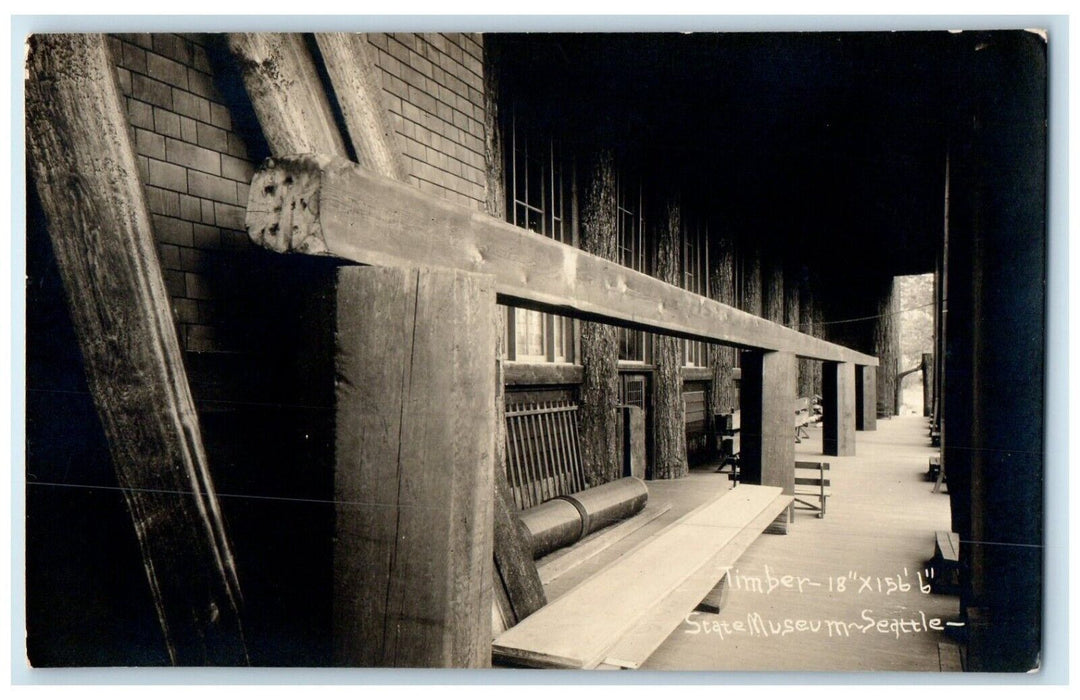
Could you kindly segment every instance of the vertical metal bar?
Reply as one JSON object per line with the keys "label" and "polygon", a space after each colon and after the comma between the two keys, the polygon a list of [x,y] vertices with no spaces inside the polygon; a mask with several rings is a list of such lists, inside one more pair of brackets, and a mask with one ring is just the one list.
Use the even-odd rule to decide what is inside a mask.
{"label": "vertical metal bar", "polygon": [[528,420],[528,415],[522,416],[524,433],[526,437],[525,444],[525,450],[527,469],[529,476],[529,490],[531,498],[530,506],[538,505],[542,499],[538,474],[536,455],[536,447]]}
{"label": "vertical metal bar", "polygon": [[[555,446],[557,469],[560,495],[566,495],[571,493],[571,486],[569,482],[569,471],[567,461],[566,447],[559,420],[562,411],[550,413],[549,419],[551,432]],[[565,402],[559,401],[554,404],[554,408],[561,408]]]}
{"label": "vertical metal bar", "polygon": [[570,419],[573,415],[573,406],[571,402],[567,401],[565,405],[569,410],[560,412],[561,433],[566,454],[566,464],[569,487],[571,491],[578,491],[583,489],[582,485],[576,474],[575,461],[577,450],[577,444],[573,440],[570,425]]}
{"label": "vertical metal bar", "polygon": [[525,479],[523,486],[522,492],[525,496],[525,508],[530,508],[536,505],[536,480],[534,474],[532,474],[532,447],[529,443],[529,432],[527,423],[525,421],[525,416],[518,416],[518,420],[521,420],[522,440],[522,463]]}
{"label": "vertical metal bar", "polygon": [[[564,478],[565,470],[563,455],[560,443],[560,436],[555,419],[558,414],[553,411],[547,414],[546,418],[552,447],[551,447],[553,470],[557,495],[565,495],[569,492]],[[551,407],[555,408],[560,402],[553,402]]]}
{"label": "vertical metal bar", "polygon": [[553,481],[550,474],[551,462],[550,455],[548,449],[548,439],[543,429],[542,418],[542,412],[546,407],[546,403],[538,403],[538,412],[532,416],[537,435],[538,443],[539,464],[541,473],[542,483],[542,491],[544,495],[544,500],[549,500],[555,497]]}
{"label": "vertical metal bar", "polygon": [[571,454],[573,459],[573,464],[574,476],[577,483],[577,490],[585,490],[585,481],[581,462],[577,426],[577,407],[565,413],[567,425],[567,433],[570,439],[572,446]]}

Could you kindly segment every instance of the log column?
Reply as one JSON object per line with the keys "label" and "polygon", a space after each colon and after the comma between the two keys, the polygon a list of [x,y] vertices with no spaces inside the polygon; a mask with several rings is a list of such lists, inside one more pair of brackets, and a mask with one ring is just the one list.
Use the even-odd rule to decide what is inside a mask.
{"label": "log column", "polygon": [[874,329],[874,343],[873,354],[878,357],[880,363],[877,373],[877,416],[887,418],[896,414],[894,397],[897,395],[900,352],[898,315],[898,305],[899,295],[896,291],[895,280],[891,278],[881,283]]}
{"label": "log column", "polygon": [[753,243],[747,245],[743,257],[743,275],[742,282],[743,302],[741,306],[742,310],[757,316],[762,316],[762,278],[761,253],[759,248]]}
{"label": "log column", "polygon": [[929,417],[932,415],[932,409],[934,398],[934,355],[931,353],[923,353],[921,359],[921,366],[923,389],[923,417]]}
{"label": "log column", "polygon": [[[838,456],[854,456],[855,449],[855,365],[851,363],[824,362],[822,371],[823,445],[823,454]],[[876,403],[869,406],[876,411]]]}
{"label": "log column", "polygon": [[[706,415],[709,427],[710,441],[709,450],[714,452],[717,446],[716,432],[717,426],[713,423],[715,414],[731,412],[737,408],[738,400],[734,377],[736,350],[730,346],[711,344],[708,347],[709,364],[712,371],[712,381],[709,394],[709,409]],[[735,261],[732,241],[728,238],[721,238],[716,242],[715,266],[711,272],[710,289],[714,300],[731,306],[735,306],[734,269]]]}
{"label": "log column", "polygon": [[335,499],[338,504],[334,558],[334,661],[337,665],[395,667],[482,667],[490,665],[495,411],[492,399],[496,392],[494,283],[489,276],[442,270],[344,267],[337,272],[335,295]]}
{"label": "log column", "polygon": [[764,318],[779,324],[785,324],[785,308],[784,269],[780,259],[772,255],[764,256],[762,264],[762,302]]}
{"label": "log column", "polygon": [[[741,458],[742,480],[747,483],[782,487],[785,494],[794,494],[794,473],[793,406],[795,398],[796,374],[796,358],[792,353],[751,351],[742,353],[741,407]],[[786,512],[776,521],[772,531],[786,534],[786,524],[791,514]]]}
{"label": "log column", "polygon": [[[797,289],[799,297],[798,304],[798,331],[810,335],[814,334],[813,312],[811,294],[808,275],[804,274],[799,280]],[[816,393],[814,379],[815,369],[817,362],[809,359],[799,359],[798,363],[799,371],[797,396],[811,398]]]}
{"label": "log column", "polygon": [[876,393],[877,385],[875,366],[855,365],[855,429],[859,431],[876,431],[877,409]]}
{"label": "log column", "polygon": [[[619,394],[617,330],[614,326],[592,322],[582,322],[580,336],[583,381],[580,392],[579,427],[580,432],[579,443],[587,481],[592,486],[618,479],[622,473],[618,458],[617,425],[617,408]],[[583,250],[612,261],[617,260],[617,200],[613,159],[610,151],[602,150],[593,155],[582,210],[581,238]]]}
{"label": "log column", "polygon": [[130,513],[168,656],[176,665],[240,665],[248,661],[241,621],[241,591],[225,521],[220,510],[181,353],[124,110],[103,34],[38,34],[30,37],[26,68],[26,138],[29,174],[39,197],[85,367],[87,380],[108,445],[117,480]]}
{"label": "log column", "polygon": [[[685,407],[682,396],[682,356],[683,340],[669,336],[657,336],[655,340],[656,368],[653,402],[655,433],[655,463],[650,471],[653,478],[660,479],[680,478],[687,474]],[[677,203],[669,202],[665,218],[659,229],[657,276],[662,280],[675,285],[679,283],[681,231],[680,209]]]}

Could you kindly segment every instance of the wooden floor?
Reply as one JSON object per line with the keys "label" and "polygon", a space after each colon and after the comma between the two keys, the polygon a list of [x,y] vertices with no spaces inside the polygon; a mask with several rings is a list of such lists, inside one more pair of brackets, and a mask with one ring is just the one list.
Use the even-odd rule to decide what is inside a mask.
{"label": "wooden floor", "polygon": [[[918,579],[933,551],[936,531],[949,529],[948,495],[931,493],[933,484],[925,480],[930,449],[923,417],[905,417],[879,421],[877,432],[858,432],[855,457],[821,457],[821,428],[811,428],[811,438],[796,445],[797,459],[819,459],[831,463],[832,494],[825,519],[798,509],[788,535],[762,535],[738,561],[726,607],[718,614],[692,613],[642,667],[653,670],[940,671],[939,642],[951,649],[952,635],[924,628],[935,617],[944,625],[956,619],[958,605],[956,597],[921,592]],[[717,490],[731,488],[727,476],[702,467],[678,481],[650,482],[650,508],[672,503],[671,510],[623,541],[547,585],[548,597],[556,597],[649,535],[701,503]]]}

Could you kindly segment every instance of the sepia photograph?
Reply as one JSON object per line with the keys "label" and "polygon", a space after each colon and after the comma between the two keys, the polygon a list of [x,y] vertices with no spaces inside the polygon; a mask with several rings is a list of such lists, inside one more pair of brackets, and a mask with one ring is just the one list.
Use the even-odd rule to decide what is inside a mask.
{"label": "sepia photograph", "polygon": [[24,570],[12,573],[23,594],[25,664],[33,671],[94,667],[526,669],[734,672],[920,672],[936,678],[1040,673],[1046,658],[1048,188],[1050,147],[1048,52],[1058,38],[1046,29],[957,24],[956,29],[748,31],[33,32],[25,38],[25,415],[23,445]]}

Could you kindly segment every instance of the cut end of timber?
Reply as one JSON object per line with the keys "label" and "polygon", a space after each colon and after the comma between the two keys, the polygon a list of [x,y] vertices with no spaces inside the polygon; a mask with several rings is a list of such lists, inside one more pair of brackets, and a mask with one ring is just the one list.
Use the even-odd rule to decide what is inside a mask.
{"label": "cut end of timber", "polygon": [[265,160],[253,177],[250,189],[246,217],[246,229],[251,240],[259,246],[281,253],[293,252],[318,255],[328,252],[319,217],[319,189],[324,172],[334,164],[335,158],[313,154],[302,154]]}

